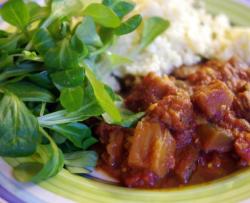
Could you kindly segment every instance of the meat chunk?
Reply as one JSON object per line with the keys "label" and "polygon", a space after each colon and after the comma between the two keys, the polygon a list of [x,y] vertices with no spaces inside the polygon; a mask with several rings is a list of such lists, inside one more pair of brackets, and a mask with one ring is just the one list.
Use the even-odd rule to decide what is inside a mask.
{"label": "meat chunk", "polygon": [[234,132],[239,133],[243,131],[245,131],[250,132],[250,126],[249,122],[246,121],[248,120],[242,119],[237,118],[233,111],[226,111],[223,117],[218,123],[220,126],[226,129],[229,129]]}
{"label": "meat chunk", "polygon": [[249,121],[250,121],[250,90],[247,91],[241,92],[237,95],[237,96],[235,100],[235,111],[236,111],[238,116],[243,118]]}
{"label": "meat chunk", "polygon": [[183,148],[192,143],[194,137],[194,133],[192,128],[191,130],[186,130],[177,132],[176,131],[173,135],[176,141],[176,148],[179,149]]}
{"label": "meat chunk", "polygon": [[177,165],[175,169],[175,173],[183,183],[187,183],[196,167],[199,156],[199,151],[198,147],[193,146],[189,145],[179,156],[180,156],[180,160]]}
{"label": "meat chunk", "polygon": [[128,165],[133,168],[133,167],[145,169],[149,170],[153,172],[160,177],[164,176],[174,167],[175,161],[174,157],[176,145],[174,139],[170,133],[167,129],[162,129],[159,123],[144,120],[139,122],[135,130],[134,136],[132,140],[132,145],[129,152],[128,161]]}
{"label": "meat chunk", "polygon": [[196,71],[193,74],[189,75],[188,80],[192,85],[196,86],[201,85],[205,85],[209,84],[213,81],[216,80],[220,80],[224,82],[228,87],[230,89],[234,92],[235,92],[245,84],[248,79],[249,81],[249,75],[247,74],[246,65],[242,64],[243,63],[237,60],[233,59],[225,63],[225,62],[214,60],[209,61],[204,64]]}
{"label": "meat chunk", "polygon": [[147,109],[148,108],[150,104],[154,103],[163,98],[165,95],[174,94],[176,93],[176,88],[173,82],[167,77],[162,78],[155,75],[156,74],[150,73],[152,74],[147,75],[140,84],[136,85],[129,96],[125,99],[125,105],[131,110],[135,112],[143,111]]}
{"label": "meat chunk", "polygon": [[172,95],[164,97],[161,101],[159,101],[156,105],[149,109],[148,116],[159,121],[164,123],[170,129],[177,131],[182,131],[185,129],[189,128],[193,117],[193,109],[191,101],[189,97],[183,93],[184,94],[180,93],[177,95]]}
{"label": "meat chunk", "polygon": [[235,149],[237,153],[243,160],[247,161],[248,165],[250,165],[250,133],[242,133],[240,137],[237,138],[234,145],[235,147]]}
{"label": "meat chunk", "polygon": [[121,163],[124,150],[124,144],[126,140],[126,139],[131,133],[129,129],[126,129],[118,126],[112,125],[110,125],[102,123],[103,124],[100,124],[96,131],[100,138],[101,143],[105,144],[105,150],[102,155],[102,158],[109,166],[114,167],[118,166]]}
{"label": "meat chunk", "polygon": [[206,152],[216,151],[219,152],[227,152],[231,150],[233,146],[233,138],[232,134],[230,130],[226,130],[217,126],[213,124],[204,124],[197,127],[197,133],[199,136],[203,150]]}
{"label": "meat chunk", "polygon": [[246,69],[245,65],[241,62],[235,59],[231,59],[231,60],[224,64],[221,64],[221,65],[217,67],[217,70],[220,74],[220,79],[225,82],[225,83],[233,92],[237,92],[239,88],[240,88],[246,84],[246,80],[248,80],[248,76],[245,70]]}
{"label": "meat chunk", "polygon": [[194,73],[190,75],[189,74],[188,81],[193,85],[205,85],[210,83],[214,80],[218,79],[219,75],[219,73],[213,68],[208,65],[205,65],[199,69]]}
{"label": "meat chunk", "polygon": [[200,109],[208,118],[213,119],[213,118],[217,120],[222,118],[220,117],[222,117],[225,110],[230,108],[232,104],[234,96],[233,94],[222,81],[215,81],[206,86],[203,86],[199,88],[194,92],[193,99]]}

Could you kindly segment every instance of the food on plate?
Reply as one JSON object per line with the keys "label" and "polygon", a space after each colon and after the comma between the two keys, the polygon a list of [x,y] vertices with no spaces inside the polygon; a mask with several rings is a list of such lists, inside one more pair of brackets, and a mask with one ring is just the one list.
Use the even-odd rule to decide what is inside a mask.
{"label": "food on plate", "polygon": [[227,62],[222,62],[214,60],[203,62],[197,65],[195,70],[187,74],[188,67],[182,68],[168,76],[160,77],[152,73],[143,77],[124,93],[125,106],[134,112],[145,111],[145,115],[134,127],[129,129],[101,122],[96,128],[96,133],[99,137],[101,150],[99,166],[112,176],[118,179],[123,186],[147,188],[175,187],[184,184],[193,184],[202,183],[222,177],[229,174],[250,164],[250,141],[249,137],[250,127],[248,112],[250,101],[249,93],[250,71],[249,66],[243,67],[239,61],[233,59]]}
{"label": "food on plate", "polygon": [[[223,177],[249,165],[250,161],[250,57],[250,29],[233,26],[226,15],[210,15],[200,1],[190,0],[143,0],[129,1],[105,0],[101,1],[67,0],[51,0],[42,5],[21,0],[10,0],[1,7],[1,16],[7,28],[0,31],[0,156],[14,160],[13,175],[18,181],[32,181],[36,183],[57,175],[63,168],[74,174],[87,174],[98,168],[106,172],[123,186],[142,188],[155,188],[176,187],[181,185],[202,183]],[[233,23],[241,21],[238,17]]]}
{"label": "food on plate", "polygon": [[[114,121],[122,124],[127,122],[127,125],[140,116],[131,113],[125,118],[115,103],[119,98],[112,89],[103,83],[100,75],[96,74],[98,65],[103,62],[113,65],[128,59],[106,50],[121,36],[131,32],[141,24],[142,18],[139,14],[127,15],[134,9],[135,5],[127,1],[117,2],[105,0],[103,2],[76,0],[57,0],[47,1],[45,5],[40,5],[34,2],[25,2],[21,0],[9,0],[1,8],[1,17],[4,21],[7,28],[0,31],[0,96],[0,156],[16,158],[17,162],[13,169],[13,175],[17,180],[39,182],[54,176],[60,172],[63,167],[73,173],[87,173],[94,169],[98,157],[96,152],[87,149],[98,141],[93,135],[89,124],[82,122],[93,117],[100,118],[105,113]],[[165,29],[168,24],[168,20],[160,19]]]}

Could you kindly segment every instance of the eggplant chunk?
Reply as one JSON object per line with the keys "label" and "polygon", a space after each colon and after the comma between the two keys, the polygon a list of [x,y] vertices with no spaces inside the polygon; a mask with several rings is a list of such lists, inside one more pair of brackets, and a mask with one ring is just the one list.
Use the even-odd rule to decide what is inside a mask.
{"label": "eggplant chunk", "polygon": [[198,133],[201,142],[202,148],[205,152],[215,151],[220,152],[227,152],[231,150],[233,146],[233,137],[230,131],[219,127],[213,124],[203,124],[197,127],[197,135]]}
{"label": "eggplant chunk", "polygon": [[174,139],[170,133],[167,129],[162,129],[159,123],[155,122],[151,122],[143,120],[143,121],[139,122],[135,130],[134,136],[132,140],[132,145],[129,152],[128,165],[133,168],[140,168],[149,170],[153,172],[160,177],[164,176],[174,167],[175,161],[174,157],[176,145]]}

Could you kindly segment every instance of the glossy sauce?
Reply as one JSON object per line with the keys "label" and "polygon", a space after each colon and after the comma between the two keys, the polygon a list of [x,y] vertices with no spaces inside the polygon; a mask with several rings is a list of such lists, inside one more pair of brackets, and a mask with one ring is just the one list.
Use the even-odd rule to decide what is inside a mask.
{"label": "glossy sauce", "polygon": [[193,184],[203,183],[223,177],[250,164],[250,88],[250,68],[235,60],[224,63],[216,61],[209,61],[202,64],[196,69],[182,67],[170,76],[161,78],[152,73],[146,76],[134,85],[130,82],[123,93],[127,109],[136,112],[145,111],[145,116],[134,126],[130,128],[124,128],[119,126],[100,123],[95,131],[101,142],[96,146],[101,157],[98,166],[119,181],[122,186],[142,188],[167,188]]}

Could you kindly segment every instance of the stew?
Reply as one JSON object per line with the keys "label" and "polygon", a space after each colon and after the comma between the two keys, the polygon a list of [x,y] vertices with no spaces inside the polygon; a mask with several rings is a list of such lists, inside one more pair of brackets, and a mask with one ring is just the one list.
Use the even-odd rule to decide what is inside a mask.
{"label": "stew", "polygon": [[135,82],[129,76],[127,84],[123,91],[126,107],[134,112],[146,111],[145,116],[132,128],[124,128],[119,126],[107,124],[103,122],[98,124],[95,131],[100,140],[98,148],[101,157],[98,166],[104,170],[113,177],[119,180],[120,184],[127,187],[150,188],[156,188],[175,187],[190,184],[202,183],[225,176],[250,164],[250,68],[238,61],[234,59],[227,62],[207,61],[194,67],[181,67],[169,76],[161,77],[151,73]]}

